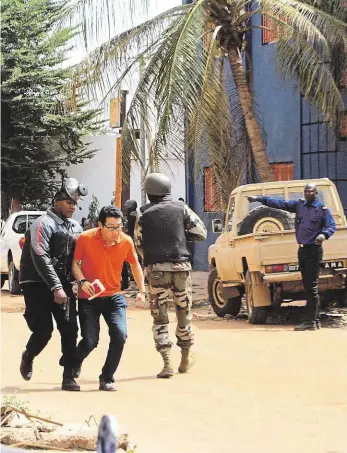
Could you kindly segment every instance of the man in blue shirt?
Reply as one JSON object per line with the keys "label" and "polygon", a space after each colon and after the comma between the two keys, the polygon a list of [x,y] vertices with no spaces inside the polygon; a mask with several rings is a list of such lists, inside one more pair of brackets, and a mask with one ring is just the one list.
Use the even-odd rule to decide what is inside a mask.
{"label": "man in blue shirt", "polygon": [[247,198],[251,202],[259,202],[270,207],[284,210],[296,214],[295,225],[297,243],[300,245],[298,253],[299,266],[302,276],[303,285],[307,296],[307,302],[304,322],[295,327],[295,330],[316,330],[320,328],[320,305],[318,289],[319,275],[319,264],[323,256],[322,244],[324,240],[328,239],[333,235],[336,230],[336,224],[329,209],[324,206],[317,198],[317,188],[315,184],[307,184],[304,189],[304,195],[305,199],[293,200],[288,201],[280,199],[263,196],[251,196]]}

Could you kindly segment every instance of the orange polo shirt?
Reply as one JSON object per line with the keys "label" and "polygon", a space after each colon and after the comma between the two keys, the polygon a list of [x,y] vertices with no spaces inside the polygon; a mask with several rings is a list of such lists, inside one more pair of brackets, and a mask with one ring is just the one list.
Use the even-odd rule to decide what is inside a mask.
{"label": "orange polo shirt", "polygon": [[[137,256],[132,239],[124,233],[120,233],[118,241],[108,247],[101,236],[100,228],[94,228],[81,233],[77,240],[74,255],[74,259],[82,262],[81,269],[84,276],[88,281],[92,282],[96,279],[99,279],[106,289],[99,297],[109,296],[121,291],[121,274],[124,262],[126,261],[134,265],[137,261]],[[80,289],[79,298],[88,298],[89,296]]]}

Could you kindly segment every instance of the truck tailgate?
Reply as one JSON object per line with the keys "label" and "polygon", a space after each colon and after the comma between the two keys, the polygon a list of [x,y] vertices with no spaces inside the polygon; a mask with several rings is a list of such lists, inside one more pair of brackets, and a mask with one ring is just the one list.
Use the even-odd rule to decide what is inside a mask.
{"label": "truck tailgate", "polygon": [[[279,233],[256,235],[254,238],[258,244],[259,256],[261,265],[289,263],[297,263],[298,261],[297,255],[298,249],[294,231],[286,231]],[[339,227],[334,235],[328,240],[324,241],[323,246],[324,253],[323,258],[325,260],[333,260],[347,259],[347,227]]]}

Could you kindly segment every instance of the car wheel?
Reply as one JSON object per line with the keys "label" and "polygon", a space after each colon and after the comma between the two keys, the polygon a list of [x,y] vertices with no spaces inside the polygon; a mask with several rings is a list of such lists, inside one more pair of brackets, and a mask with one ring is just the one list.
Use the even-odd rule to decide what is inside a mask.
{"label": "car wheel", "polygon": [[21,293],[21,288],[19,284],[19,275],[18,271],[15,267],[15,266],[12,260],[11,262],[10,260],[8,269],[9,271],[8,276],[9,286],[9,290],[11,294],[17,295]]}
{"label": "car wheel", "polygon": [[268,306],[262,307],[254,307],[254,299],[252,286],[251,273],[247,270],[246,277],[246,303],[247,309],[248,319],[251,324],[265,324],[268,314]]}
{"label": "car wheel", "polygon": [[227,314],[237,316],[241,308],[242,303],[241,296],[229,299],[224,299],[222,295],[222,282],[218,276],[217,269],[215,268],[210,271],[208,282],[208,289],[209,301],[214,311],[219,317],[223,317]]}
{"label": "car wheel", "polygon": [[1,288],[3,288],[4,284],[7,279],[7,275],[2,274],[1,277]]}

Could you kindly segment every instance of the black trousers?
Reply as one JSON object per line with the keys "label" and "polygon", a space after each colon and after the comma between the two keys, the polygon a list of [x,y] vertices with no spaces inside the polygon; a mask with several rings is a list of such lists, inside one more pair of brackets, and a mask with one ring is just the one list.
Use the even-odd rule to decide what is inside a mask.
{"label": "black trousers", "polygon": [[68,322],[65,318],[65,312],[62,305],[54,303],[54,295],[44,283],[26,283],[22,285],[26,307],[24,316],[28,326],[32,333],[26,347],[27,355],[29,359],[34,359],[45,347],[48,343],[52,335],[53,329],[53,323],[52,314],[54,318],[61,336],[61,349],[63,356],[60,363],[64,365],[64,377],[72,377],[72,369],[75,365],[76,361],[76,347],[78,332],[76,305],[76,299],[73,293],[70,283],[63,288],[70,299],[70,316]]}
{"label": "black trousers", "polygon": [[320,314],[320,302],[318,288],[320,265],[323,255],[323,251],[322,246],[312,245],[307,245],[309,246],[300,247],[298,252],[299,266],[302,275],[302,279],[307,298],[307,303],[305,317],[305,321],[315,321],[319,320]]}

